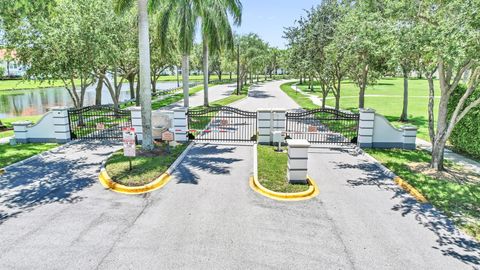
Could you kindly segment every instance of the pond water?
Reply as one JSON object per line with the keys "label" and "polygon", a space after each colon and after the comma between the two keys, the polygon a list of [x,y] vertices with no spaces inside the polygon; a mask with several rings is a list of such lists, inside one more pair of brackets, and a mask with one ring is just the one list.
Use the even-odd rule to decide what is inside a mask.
{"label": "pond water", "polygon": [[[21,116],[41,115],[47,112],[49,108],[57,106],[73,106],[73,103],[66,89],[62,87],[57,87],[53,88],[47,88],[28,90],[20,90],[12,92],[0,91],[0,119]],[[86,90],[84,105],[86,106],[95,104],[95,86],[91,86]],[[157,90],[165,90],[177,87],[177,81],[171,82],[161,82],[157,83]],[[119,101],[130,100],[129,84],[123,84]],[[112,99],[106,87],[102,88],[102,104],[112,104]]]}

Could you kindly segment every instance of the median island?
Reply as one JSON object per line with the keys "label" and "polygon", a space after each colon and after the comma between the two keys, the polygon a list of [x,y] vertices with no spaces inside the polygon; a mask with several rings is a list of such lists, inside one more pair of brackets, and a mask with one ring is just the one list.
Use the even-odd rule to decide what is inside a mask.
{"label": "median island", "polygon": [[136,155],[135,157],[124,157],[123,149],[116,152],[111,156],[108,159],[105,166],[105,170],[112,182],[129,187],[140,187],[151,183],[155,181],[164,174],[167,170],[183,152],[188,145],[186,144],[179,144],[174,147],[167,148],[166,144],[156,144],[154,150],[150,151],[143,151],[140,146],[137,146]]}
{"label": "median island", "polygon": [[274,192],[289,193],[294,193],[306,191],[309,189],[309,184],[293,184],[288,182],[287,178],[288,156],[286,148],[282,148],[281,152],[276,151],[277,147],[265,145],[258,145],[257,151],[258,165],[258,180],[262,186]]}

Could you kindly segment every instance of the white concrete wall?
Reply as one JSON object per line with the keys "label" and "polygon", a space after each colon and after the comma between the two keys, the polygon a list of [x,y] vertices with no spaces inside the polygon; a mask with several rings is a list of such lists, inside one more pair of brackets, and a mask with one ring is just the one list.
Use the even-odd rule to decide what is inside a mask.
{"label": "white concrete wall", "polygon": [[415,143],[417,132],[417,128],[412,126],[405,126],[398,128],[393,127],[389,121],[382,115],[375,113],[375,110],[369,109],[360,110],[359,132],[358,139],[358,145],[363,148],[392,148],[415,149],[416,147]]}

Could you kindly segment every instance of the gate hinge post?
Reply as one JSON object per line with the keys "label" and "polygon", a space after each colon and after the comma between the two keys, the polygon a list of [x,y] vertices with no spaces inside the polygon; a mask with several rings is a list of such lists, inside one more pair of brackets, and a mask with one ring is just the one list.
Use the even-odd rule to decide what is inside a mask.
{"label": "gate hinge post", "polygon": [[55,140],[59,143],[65,143],[71,140],[71,131],[70,126],[71,128],[69,116],[68,109],[67,107],[54,107],[50,109],[52,111],[53,115],[53,122],[54,126]]}

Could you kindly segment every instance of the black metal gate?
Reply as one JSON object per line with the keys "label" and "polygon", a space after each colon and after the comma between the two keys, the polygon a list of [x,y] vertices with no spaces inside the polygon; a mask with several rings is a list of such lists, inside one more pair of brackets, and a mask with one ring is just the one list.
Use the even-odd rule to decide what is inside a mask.
{"label": "black metal gate", "polygon": [[77,109],[69,109],[68,114],[71,136],[72,139],[100,139],[109,140],[122,139],[122,129],[125,127],[131,127],[131,111],[117,109],[109,105],[103,105],[99,106],[90,106]]}
{"label": "black metal gate", "polygon": [[316,109],[299,112],[287,112],[286,117],[286,134],[287,138],[298,139],[305,139],[312,143],[337,144],[343,144],[356,143],[358,135],[359,114],[346,112],[333,109],[324,108],[326,109]]}
{"label": "black metal gate", "polygon": [[256,141],[257,125],[257,112],[253,112],[245,111],[230,107],[224,106],[220,107],[210,107],[202,109],[192,109],[188,111],[188,135],[190,140],[209,141]]}

